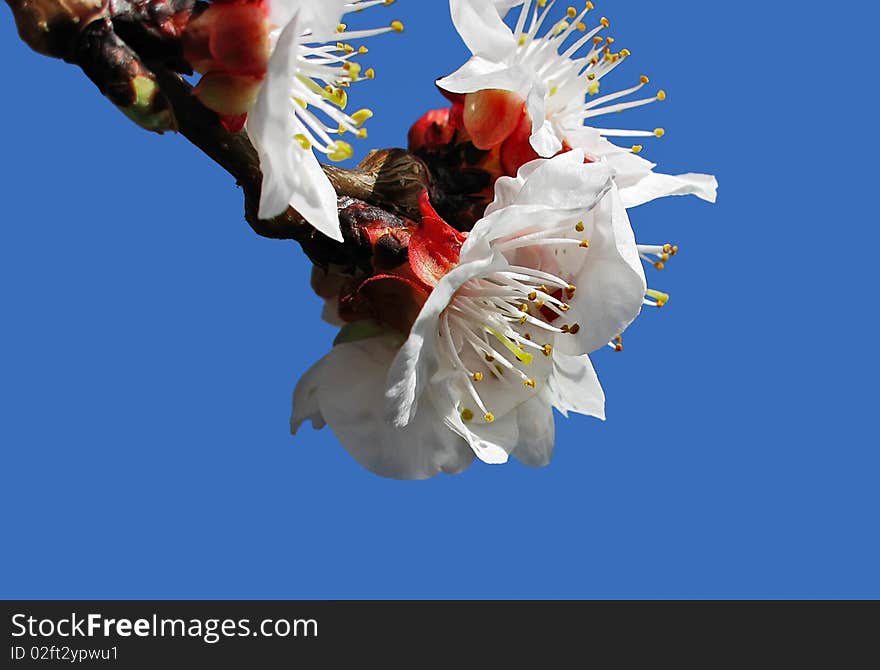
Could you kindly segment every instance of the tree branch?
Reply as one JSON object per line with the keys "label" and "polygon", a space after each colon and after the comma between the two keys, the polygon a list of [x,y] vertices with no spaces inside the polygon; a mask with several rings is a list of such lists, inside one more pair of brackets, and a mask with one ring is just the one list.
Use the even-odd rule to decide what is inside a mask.
{"label": "tree branch", "polygon": [[[34,51],[78,65],[109,100],[142,127],[155,132],[177,131],[232,175],[244,193],[246,219],[256,233],[267,238],[297,240],[311,258],[343,264],[356,255],[345,246],[363,244],[356,230],[349,230],[346,242],[341,245],[317,233],[292,209],[269,221],[257,217],[262,180],[258,156],[245,133],[229,133],[223,128],[216,114],[202,105],[179,73],[191,71],[182,59],[179,38],[195,0],[5,0],[14,14],[20,36]],[[324,170],[340,198],[340,207],[351,207],[354,199],[371,203],[370,220],[375,222],[378,207],[410,219],[418,218],[418,194],[432,184],[427,167],[417,158],[400,148],[372,152],[355,171],[325,165]],[[356,206],[345,220],[355,227],[363,208]]]}

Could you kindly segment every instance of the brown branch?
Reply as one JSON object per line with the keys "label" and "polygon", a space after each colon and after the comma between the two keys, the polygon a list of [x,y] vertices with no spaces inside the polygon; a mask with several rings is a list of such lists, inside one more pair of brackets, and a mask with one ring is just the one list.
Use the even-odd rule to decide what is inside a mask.
{"label": "brown branch", "polygon": [[[79,65],[105,96],[142,127],[159,133],[169,130],[180,133],[233,176],[245,195],[245,218],[257,234],[270,238],[298,240],[310,257],[342,262],[354,255],[345,245],[358,245],[358,235],[351,233],[342,246],[317,233],[292,209],[273,220],[260,220],[257,216],[262,180],[258,157],[245,133],[228,134],[217,117],[191,94],[191,86],[174,70],[185,71],[177,38],[180,25],[172,21],[176,11],[188,17],[194,0],[5,0],[13,12],[21,38],[37,52]],[[344,207],[351,206],[351,197],[372,204],[372,217],[376,216],[376,206],[408,218],[418,217],[418,194],[430,186],[430,175],[422,162],[402,149],[373,151],[355,171],[329,166],[324,168]]]}

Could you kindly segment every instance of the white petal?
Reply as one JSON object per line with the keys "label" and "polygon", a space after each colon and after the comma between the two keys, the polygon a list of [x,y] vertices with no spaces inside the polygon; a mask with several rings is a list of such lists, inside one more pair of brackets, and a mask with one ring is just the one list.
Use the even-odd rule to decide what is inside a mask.
{"label": "white petal", "polygon": [[516,40],[511,30],[503,21],[498,9],[492,0],[450,0],[450,9],[454,25],[465,43],[474,55],[501,62],[514,53],[517,47]]}
{"label": "white petal", "polygon": [[606,345],[610,340],[622,333],[641,311],[646,285],[644,270],[637,251],[634,235],[617,189],[613,187],[586,221],[590,246],[585,255],[582,267],[571,282],[577,286],[577,293],[566,316],[567,323],[577,323],[580,327],[578,334],[560,338],[556,344],[560,352],[575,355],[588,353]]}
{"label": "white petal", "polygon": [[550,463],[554,449],[555,435],[555,423],[551,407],[543,397],[537,396],[517,409],[517,421],[519,430],[518,445],[513,452],[513,456],[526,465],[533,467],[543,467]]}
{"label": "white petal", "polygon": [[336,203],[336,194],[312,151],[303,149],[294,138],[296,133],[290,83],[297,74],[297,49],[299,37],[298,21],[295,17],[283,30],[269,63],[268,75],[260,90],[255,106],[248,116],[247,132],[259,155],[264,178],[258,217],[265,219],[282,214],[290,205],[315,228],[335,240],[342,241]]}
{"label": "white petal", "polygon": [[468,280],[482,274],[506,267],[506,260],[499,254],[460,265],[444,276],[433,290],[412,327],[408,338],[393,362],[388,378],[386,413],[387,420],[398,426],[404,426],[410,422],[417,412],[419,398],[425,386],[437,370],[437,353],[438,319],[457,290]]}
{"label": "white petal", "polygon": [[516,413],[513,413],[491,424],[464,424],[459,418],[455,425],[458,430],[458,434],[466,441],[473,452],[482,462],[494,465],[506,463],[518,443],[518,425],[516,419]]}
{"label": "white petal", "polygon": [[569,356],[554,350],[553,358],[554,370],[549,382],[551,401],[554,407],[566,417],[569,411],[605,420],[605,396],[589,356]]}
{"label": "white petal", "polygon": [[531,162],[521,169],[518,178],[522,183],[521,189],[515,200],[516,205],[542,205],[546,207],[571,210],[576,209],[592,209],[611,187],[612,172],[606,165],[598,163],[584,164],[584,154],[577,149],[548,160]]}
{"label": "white petal", "polygon": [[346,325],[346,321],[339,315],[339,303],[338,296],[325,301],[321,314],[321,319],[331,325],[339,327]]}
{"label": "white petal", "polygon": [[522,5],[523,0],[493,0],[495,6],[501,18],[505,17],[511,8]]}
{"label": "white petal", "polygon": [[[383,418],[384,409],[383,394],[387,372],[400,341],[398,336],[381,336],[356,342],[338,345],[313,369],[321,376],[317,385],[310,378],[306,388],[315,388],[314,393],[321,413],[339,441],[360,464],[378,475],[399,479],[426,479],[442,472],[457,473],[468,467],[475,456],[465,441],[447,427],[431,402],[423,402],[417,416],[404,428],[391,427]],[[310,407],[310,395],[302,400],[306,413]],[[294,406],[295,417],[302,414]]]}
{"label": "white petal", "polygon": [[295,388],[293,396],[293,404],[290,422],[291,433],[296,434],[304,422],[311,421],[314,429],[322,429],[326,424],[318,403],[318,389],[321,384],[326,382],[326,357],[312,366],[300,379]]}
{"label": "white petal", "polygon": [[298,14],[299,32],[303,33],[309,31],[314,37],[314,41],[325,41],[330,37],[336,34],[337,28],[344,13],[344,7],[350,0],[321,0],[317,3],[313,0],[269,0],[269,20],[276,26],[285,26],[294,16]]}
{"label": "white petal", "polygon": [[566,130],[565,139],[571,146],[583,149],[587,155],[604,160],[615,172],[615,181],[620,191],[622,201],[626,208],[631,208],[662,197],[682,195],[694,195],[709,202],[715,202],[717,193],[717,181],[714,176],[701,174],[686,174],[675,176],[652,172],[656,165],[627,149],[617,146],[600,135],[595,129],[586,126],[571,130]]}
{"label": "white petal", "polygon": [[548,121],[544,121],[542,125],[534,131],[529,140],[532,147],[539,156],[548,157],[552,157],[564,148],[561,142],[554,132],[552,124]]}
{"label": "white petal", "polygon": [[631,186],[622,188],[620,192],[623,204],[627,208],[634,207],[662,197],[672,196],[695,195],[701,199],[711,203],[716,202],[718,183],[716,178],[710,175],[689,173],[675,176],[652,172]]}
{"label": "white petal", "polygon": [[451,93],[465,94],[486,89],[495,89],[513,91],[525,96],[531,85],[534,76],[520,66],[508,67],[507,65],[475,56],[466,62],[459,70],[437,81],[437,86]]}
{"label": "white petal", "polygon": [[562,143],[556,135],[552,124],[545,118],[545,99],[547,91],[545,85],[542,81],[536,80],[526,98],[526,108],[532,123],[532,134],[529,139],[532,147],[539,156],[547,158],[555,156],[563,147]]}
{"label": "white petal", "polygon": [[482,461],[488,464],[503,464],[507,462],[510,454],[516,449],[519,438],[519,429],[515,411],[491,423],[479,422],[463,422],[455,404],[455,395],[446,384],[433,384],[427,394],[435,406],[445,408],[444,416],[445,424],[465,440],[473,452]]}

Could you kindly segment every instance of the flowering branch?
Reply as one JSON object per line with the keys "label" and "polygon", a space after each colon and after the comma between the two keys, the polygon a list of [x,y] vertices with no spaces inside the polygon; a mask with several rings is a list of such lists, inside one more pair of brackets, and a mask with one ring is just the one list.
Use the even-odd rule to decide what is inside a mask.
{"label": "flowering branch", "polygon": [[[12,11],[22,40],[37,52],[78,65],[105,96],[131,119],[151,132],[177,131],[232,175],[244,192],[246,220],[258,235],[275,239],[296,239],[311,259],[345,266],[362,253],[356,248],[364,243],[356,230],[366,211],[371,222],[379,215],[378,207],[411,219],[418,216],[418,194],[429,186],[430,178],[424,163],[401,149],[373,151],[355,171],[324,165],[323,169],[340,198],[340,209],[348,209],[348,230],[341,245],[318,233],[292,208],[268,221],[257,216],[262,177],[258,155],[245,133],[228,133],[216,113],[204,106],[181,75],[193,72],[183,57],[180,39],[195,5],[194,0],[6,0]],[[367,201],[371,208],[355,201]]]}
{"label": "flowering branch", "polygon": [[[153,132],[179,132],[232,175],[244,192],[246,220],[260,236],[297,241],[315,266],[311,287],[324,301],[323,318],[341,327],[330,351],[300,380],[293,395],[292,432],[309,420],[317,429],[328,425],[360,464],[384,476],[413,479],[463,471],[474,459],[503,464],[511,455],[531,466],[547,465],[554,451],[554,409],[604,418],[605,396],[588,356],[599,349],[623,350],[622,335],[645,306],[664,307],[670,296],[650,285],[646,266],[659,272],[679,249],[671,243],[638,244],[627,210],[658,198],[691,194],[714,203],[718,181],[708,174],[665,175],[641,155],[648,143],[665,135],[664,128],[638,130],[595,127],[592,119],[666,100],[666,91],[626,101],[651,82],[644,75],[626,89],[609,90],[604,81],[631,53],[614,50],[607,17],[592,20],[593,2],[567,9],[563,19],[545,22],[554,4],[537,0],[450,0],[450,16],[474,57],[437,83],[452,106],[428,111],[408,131],[409,152],[399,149],[372,151],[355,171],[320,165],[318,157],[341,162],[355,153],[347,138],[365,139],[372,110],[348,103],[351,87],[376,75],[358,61],[369,51],[360,40],[405,30],[397,18],[365,29],[349,29],[345,15],[393,4],[391,0],[8,0],[23,40],[38,52],[78,65],[106,97],[137,124]],[[202,75],[194,88],[182,77],[196,72]]]}

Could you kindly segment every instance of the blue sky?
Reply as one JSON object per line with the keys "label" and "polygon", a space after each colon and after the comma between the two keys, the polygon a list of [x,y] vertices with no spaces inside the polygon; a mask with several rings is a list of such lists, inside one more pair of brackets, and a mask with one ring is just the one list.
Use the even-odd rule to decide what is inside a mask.
{"label": "blue sky", "polygon": [[[673,0],[664,3],[596,2],[633,58],[613,75],[621,88],[644,71],[670,94],[667,102],[621,116],[619,125],[667,128],[668,135],[645,150],[666,172],[713,171],[722,185],[717,206],[685,198],[653,203],[630,212],[640,240],[679,243],[682,253],[651,282],[673,295],[664,311],[647,311],[626,334],[624,353],[599,352],[594,360],[608,398],[606,423],[582,417],[558,422],[557,455],[546,469],[476,465],[465,474],[421,483],[386,482],[359,468],[327,431],[287,434],[290,395],[297,378],[330,347],[333,331],[319,321],[320,302],[308,292],[309,265],[295,244],[256,238],[242,218],[242,199],[231,178],[178,136],[152,136],[132,125],[73,67],[35,55],[16,39],[8,9],[0,25],[0,69],[4,84],[2,181],[5,197],[0,254],[0,514],[4,538],[0,561],[0,597],[785,597],[879,596],[877,367],[874,269],[866,257],[873,242],[876,138],[868,135],[870,109],[859,97],[867,79],[870,9],[838,4],[831,34],[825,5],[772,3],[751,14],[740,5]],[[409,124],[427,109],[444,105],[431,81],[457,67],[465,56],[442,0],[401,0],[385,13],[405,20],[407,31],[369,43],[378,80],[357,89],[358,105],[377,109],[367,148],[402,145]]]}

